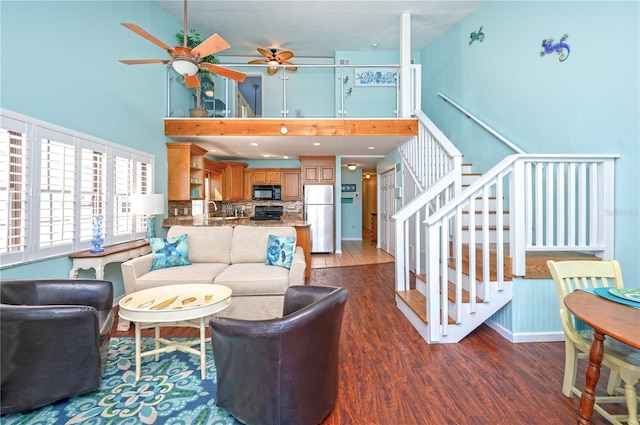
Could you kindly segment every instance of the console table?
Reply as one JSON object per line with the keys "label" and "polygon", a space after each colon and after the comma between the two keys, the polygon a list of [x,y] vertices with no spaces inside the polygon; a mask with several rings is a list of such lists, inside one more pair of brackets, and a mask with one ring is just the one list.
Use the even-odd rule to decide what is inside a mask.
{"label": "console table", "polygon": [[69,278],[73,279],[77,278],[79,269],[95,269],[96,279],[104,279],[104,269],[107,264],[117,262],[124,262],[130,259],[145,255],[151,252],[150,245],[146,239],[131,241],[104,247],[104,251],[99,253],[92,253],[89,249],[68,255],[73,261],[73,265],[69,274]]}

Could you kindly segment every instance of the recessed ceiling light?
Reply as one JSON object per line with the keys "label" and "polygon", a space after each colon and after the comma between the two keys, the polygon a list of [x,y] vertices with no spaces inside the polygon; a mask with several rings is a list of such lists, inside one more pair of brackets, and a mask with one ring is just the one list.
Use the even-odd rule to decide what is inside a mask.
{"label": "recessed ceiling light", "polygon": [[272,155],[267,154],[263,154],[262,156],[266,158],[268,158]]}
{"label": "recessed ceiling light", "polygon": [[319,146],[322,145],[318,142],[314,142],[313,145],[315,146]]}
{"label": "recessed ceiling light", "polygon": [[377,48],[378,47],[378,43],[373,43],[372,46],[373,48]]}
{"label": "recessed ceiling light", "polygon": [[373,150],[376,148],[374,146],[370,146],[366,149]]}
{"label": "recessed ceiling light", "polygon": [[250,146],[259,146],[259,144],[254,142],[250,144],[252,145]]}
{"label": "recessed ceiling light", "polygon": [[289,159],[289,156],[283,156],[283,159]]}

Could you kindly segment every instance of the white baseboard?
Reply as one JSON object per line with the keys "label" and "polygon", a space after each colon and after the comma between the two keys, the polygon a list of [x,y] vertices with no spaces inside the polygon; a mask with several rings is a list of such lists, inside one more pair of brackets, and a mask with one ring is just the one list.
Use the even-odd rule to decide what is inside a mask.
{"label": "white baseboard", "polygon": [[496,322],[492,320],[487,320],[485,324],[496,331],[504,338],[513,343],[547,342],[556,342],[565,340],[564,332],[561,331],[557,332],[548,332],[514,333]]}

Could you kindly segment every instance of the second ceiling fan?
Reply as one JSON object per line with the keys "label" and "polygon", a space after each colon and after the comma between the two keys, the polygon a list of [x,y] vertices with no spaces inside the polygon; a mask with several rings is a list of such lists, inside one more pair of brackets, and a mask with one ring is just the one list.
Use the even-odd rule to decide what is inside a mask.
{"label": "second ceiling fan", "polygon": [[[270,52],[266,50],[261,48],[257,48],[257,51],[262,54],[266,58],[262,59],[253,60],[248,62],[250,64],[261,64],[265,63],[268,65],[273,65],[268,67],[268,74],[271,75],[275,74],[279,68],[277,65],[293,65],[287,60],[295,55],[290,51],[284,51],[277,53],[277,49],[270,49]],[[286,71],[297,71],[297,67],[293,66],[285,66]]]}

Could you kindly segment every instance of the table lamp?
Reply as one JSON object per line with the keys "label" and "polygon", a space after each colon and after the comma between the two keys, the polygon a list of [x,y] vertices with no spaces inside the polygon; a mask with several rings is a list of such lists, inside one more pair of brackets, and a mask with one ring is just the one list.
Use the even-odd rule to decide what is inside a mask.
{"label": "table lamp", "polygon": [[140,194],[132,197],[132,212],[137,215],[145,215],[147,218],[147,231],[146,238],[148,239],[156,237],[155,230],[155,215],[160,214],[164,214],[165,210],[165,201],[164,194]]}

